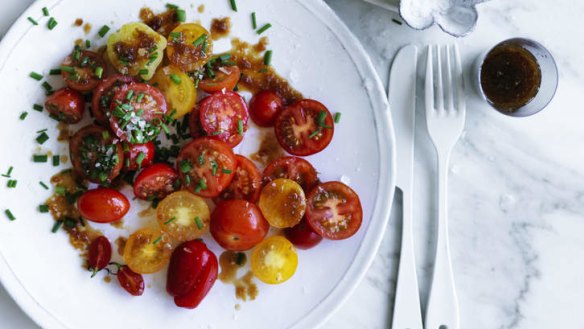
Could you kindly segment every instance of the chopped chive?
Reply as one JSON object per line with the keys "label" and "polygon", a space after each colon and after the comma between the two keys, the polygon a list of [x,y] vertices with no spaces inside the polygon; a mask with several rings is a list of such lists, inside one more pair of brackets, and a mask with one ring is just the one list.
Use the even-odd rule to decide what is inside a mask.
{"label": "chopped chive", "polygon": [[33,107],[34,110],[40,112],[44,111],[43,110],[43,106],[39,104],[34,104]]}
{"label": "chopped chive", "polygon": [[95,68],[94,75],[99,79],[101,79],[103,75],[103,67],[99,66]]}
{"label": "chopped chive", "polygon": [[180,84],[181,82],[181,80],[179,76],[175,74],[171,74],[170,77],[171,80],[176,84]]}
{"label": "chopped chive", "polygon": [[252,27],[255,31],[257,29],[257,25],[256,14],[257,13],[253,12],[251,14]]}
{"label": "chopped chive", "polygon": [[137,156],[136,158],[136,162],[138,166],[138,168],[141,168],[142,164],[142,163],[144,160],[146,156],[144,152],[140,152]]}
{"label": "chopped chive", "polygon": [[237,125],[238,133],[239,135],[243,135],[243,120],[239,119],[241,120],[238,120],[238,127]]}
{"label": "chopped chive", "polygon": [[42,10],[44,16],[49,16],[49,11],[47,7],[43,7]]}
{"label": "chopped chive", "polygon": [[272,50],[267,50],[264,55],[264,65],[269,66],[271,64],[272,56],[273,53]]}
{"label": "chopped chive", "polygon": [[142,98],[146,95],[143,93],[141,93],[137,95],[136,102],[139,103],[144,99]]}
{"label": "chopped chive", "polygon": [[53,93],[53,87],[46,81],[45,80],[42,84],[42,86],[45,90],[47,95],[49,95]]}
{"label": "chopped chive", "polygon": [[204,157],[204,153],[201,153],[199,156],[198,160],[199,164],[200,165],[204,165],[205,162]]}
{"label": "chopped chive", "polygon": [[91,46],[91,42],[88,38],[85,42],[85,45],[88,50]]}
{"label": "chopped chive", "polygon": [[166,124],[162,123],[161,126],[163,130],[166,134],[170,134],[170,131]]}
{"label": "chopped chive", "polygon": [[66,218],[64,221],[64,223],[66,227],[71,229],[75,227],[76,227],[77,221],[71,218]]}
{"label": "chopped chive", "polygon": [[269,23],[268,23],[264,25],[259,29],[257,31],[258,36],[260,34],[261,34],[273,26]]}
{"label": "chopped chive", "polygon": [[13,172],[13,168],[14,167],[10,166],[6,174],[2,174],[3,177],[10,178],[11,176],[12,170]]}
{"label": "chopped chive", "polygon": [[339,112],[335,113],[334,118],[334,123],[339,123],[341,118],[341,114],[342,113]]}
{"label": "chopped chive", "polygon": [[58,23],[52,16],[48,21],[47,26],[49,30],[53,30],[58,24]]}
{"label": "chopped chive", "polygon": [[28,115],[28,112],[25,111],[24,113],[23,111],[19,117],[20,120],[25,120]]}
{"label": "chopped chive", "polygon": [[160,236],[152,242],[154,243],[152,244],[157,244],[162,240],[162,236]]}
{"label": "chopped chive", "polygon": [[69,73],[75,73],[76,71],[74,67],[68,66],[61,66],[60,69],[61,71]]}
{"label": "chopped chive", "polygon": [[193,43],[194,46],[197,47],[201,45],[205,42],[207,38],[207,34],[203,34],[199,36]]}
{"label": "chopped chive", "polygon": [[180,41],[181,39],[182,33],[180,32],[171,32],[169,36],[171,37],[173,42],[175,42],[175,43]]}
{"label": "chopped chive", "polygon": [[199,230],[203,229],[204,225],[200,217],[198,216],[196,216],[194,220],[196,225]]}
{"label": "chopped chive", "polygon": [[10,188],[15,188],[17,185],[17,180],[8,180],[7,183],[7,187]]}
{"label": "chopped chive", "polygon": [[60,68],[58,69],[51,69],[49,72],[50,75],[59,75],[61,74],[61,70]]}
{"label": "chopped chive", "polygon": [[176,9],[176,18],[178,22],[185,22],[186,20],[186,14],[185,10],[181,9]]}
{"label": "chopped chive", "polygon": [[45,204],[41,204],[43,205],[39,205],[39,212],[44,213],[48,213],[49,211],[49,206]]}
{"label": "chopped chive", "polygon": [[232,172],[232,170],[226,169],[224,168],[223,167],[222,172],[226,174],[231,174]]}
{"label": "chopped chive", "polygon": [[37,142],[41,145],[45,143],[49,138],[49,136],[45,133],[47,132],[42,132],[36,139]]}
{"label": "chopped chive", "polygon": [[177,219],[174,215],[173,217],[168,220],[165,222],[164,221],[164,225],[167,225],[171,223]]}
{"label": "chopped chive", "polygon": [[211,161],[212,172],[212,176],[216,176],[216,174],[218,167],[217,163],[213,160],[214,161]]}
{"label": "chopped chive", "polygon": [[192,169],[192,165],[189,160],[188,160],[184,159],[186,160],[181,161],[179,165],[180,169],[182,173],[188,173]]}
{"label": "chopped chive", "polygon": [[147,75],[149,72],[149,70],[147,69],[141,69],[138,71],[138,75]]}
{"label": "chopped chive", "polygon": [[191,177],[190,175],[186,175],[185,178],[185,185],[190,185],[191,183]]}
{"label": "chopped chive", "polygon": [[59,195],[65,195],[66,193],[66,189],[62,186],[56,186],[55,189],[55,193]]}
{"label": "chopped chive", "polygon": [[48,158],[48,156],[46,155],[39,155],[35,154],[34,156],[33,154],[33,162],[41,163],[46,162],[47,162]]}
{"label": "chopped chive", "polygon": [[166,4],[166,8],[171,9],[178,9],[178,6],[174,4],[168,3]]}
{"label": "chopped chive", "polygon": [[9,209],[6,209],[5,211],[5,215],[7,216],[10,221],[14,221],[16,218]]}
{"label": "chopped chive", "polygon": [[63,223],[63,221],[61,220],[59,220],[55,222],[51,231],[52,233],[56,233],[61,227]]}
{"label": "chopped chive", "polygon": [[31,17],[30,16],[26,18],[34,25],[38,25],[38,22]]}
{"label": "chopped chive", "polygon": [[49,188],[44,182],[40,181],[39,183],[44,189],[49,190]]}
{"label": "chopped chive", "polygon": [[321,110],[318,114],[317,121],[318,126],[321,127],[325,126],[326,114],[326,112]]}
{"label": "chopped chive", "polygon": [[42,80],[43,79],[43,75],[33,71],[33,72],[30,73],[29,76],[34,79],[38,81]]}
{"label": "chopped chive", "polygon": [[127,94],[126,96],[126,100],[129,101],[132,99],[134,92],[134,91],[130,89]]}
{"label": "chopped chive", "polygon": [[222,133],[219,129],[218,131],[212,132],[211,135],[214,136],[220,135]]}
{"label": "chopped chive", "polygon": [[238,11],[237,7],[236,0],[230,0],[230,4],[233,11],[237,12]]}
{"label": "chopped chive", "polygon": [[99,29],[98,34],[101,38],[102,38],[109,32],[110,28],[108,25],[104,25]]}
{"label": "chopped chive", "polygon": [[52,163],[54,167],[55,165],[55,167],[60,165],[60,156],[58,155],[54,155],[52,158]]}
{"label": "chopped chive", "polygon": [[313,138],[320,133],[320,128],[319,128],[309,135],[309,139],[312,139]]}

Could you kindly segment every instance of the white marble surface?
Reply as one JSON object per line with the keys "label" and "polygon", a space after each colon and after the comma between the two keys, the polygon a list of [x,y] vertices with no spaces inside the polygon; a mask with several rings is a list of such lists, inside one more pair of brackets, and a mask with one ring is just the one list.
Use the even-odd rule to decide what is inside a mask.
{"label": "white marble surface", "polygon": [[[584,114],[579,97],[584,90],[584,68],[580,65],[584,55],[584,40],[577,32],[583,30],[584,2],[573,0],[542,1],[524,0],[507,1],[496,0],[478,6],[480,17],[476,30],[464,39],[452,39],[435,28],[425,31],[415,31],[391,21],[397,15],[356,0],[326,0],[363,43],[384,82],[388,81],[388,67],[397,49],[407,43],[424,44],[442,42],[456,42],[460,44],[466,66],[482,51],[505,38],[520,36],[536,39],[548,47],[556,58],[560,72],[560,86],[555,98],[546,110],[530,118],[518,119],[506,117],[488,108],[469,89],[466,132],[452,155],[450,185],[450,225],[452,256],[460,301],[462,329],[511,329],[584,328],[584,318],[579,317],[583,305],[584,275],[584,153],[581,145],[584,140]],[[400,208],[398,202],[394,208],[386,238],[365,279],[338,312],[325,324],[323,328],[389,328],[399,252]],[[423,112],[419,110],[417,135],[415,232],[421,296],[424,307],[432,268],[435,211],[434,190],[434,151],[425,131]],[[0,328],[37,328],[0,287]],[[0,29],[6,27],[31,0],[4,0],[0,16]]]}

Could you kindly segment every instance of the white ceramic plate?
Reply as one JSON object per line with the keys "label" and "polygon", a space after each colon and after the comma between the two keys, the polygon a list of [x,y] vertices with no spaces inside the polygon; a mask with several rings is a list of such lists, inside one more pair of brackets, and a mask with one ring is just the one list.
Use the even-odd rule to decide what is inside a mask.
{"label": "white ceramic plate", "polygon": [[[228,0],[205,1],[205,14],[198,14],[196,9],[202,0],[195,3],[179,0],[172,1],[187,10],[188,21],[199,19],[207,27],[212,17],[231,15],[234,35],[254,42],[258,36],[251,30],[250,13],[256,10],[259,24],[270,22],[274,25],[267,33],[274,53],[273,66],[307,97],[318,99],[335,112],[342,112],[342,122],[336,127],[333,142],[325,151],[309,158],[321,174],[321,180],[338,180],[343,176],[350,179],[350,185],[359,193],[364,211],[364,223],[357,235],[345,241],[326,241],[313,250],[299,252],[299,267],[294,277],[284,284],[272,286],[258,283],[260,293],[255,301],[241,302],[236,300],[233,287],[218,281],[202,304],[195,310],[178,309],[165,291],[164,273],[146,277],[148,287],[141,298],[131,297],[114,282],[105,284],[101,277],[92,279],[82,268],[83,261],[69,243],[65,233],[51,234],[52,221],[49,215],[38,213],[37,208],[51,194],[39,185],[39,181],[48,182],[51,175],[66,167],[54,168],[50,163],[40,164],[31,162],[32,153],[49,151],[67,155],[67,145],[56,142],[56,123],[44,113],[33,112],[31,104],[44,102],[44,93],[40,83],[28,77],[31,71],[47,73],[50,68],[55,68],[70,51],[75,38],[87,38],[100,45],[106,41],[97,37],[97,31],[104,23],[117,28],[124,23],[137,20],[139,8],[146,4],[155,10],[163,10],[165,2],[105,0],[96,1],[54,0],[34,3],[14,25],[0,45],[0,98],[4,105],[0,115],[0,137],[1,143],[0,172],[14,165],[13,177],[19,181],[16,189],[6,189],[5,177],[0,180],[0,210],[11,209],[17,219],[11,222],[0,213],[0,277],[4,285],[21,307],[43,328],[256,328],[313,328],[324,321],[353,290],[371,263],[386,227],[394,188],[394,137],[385,94],[370,62],[359,44],[324,2],[311,0],[238,1],[239,13],[231,12]],[[95,225],[113,239],[118,235],[126,235],[140,221],[130,214],[125,221],[128,229],[119,230],[108,225]],[[40,11],[45,5],[60,24],[50,32]],[[88,36],[72,23],[79,17],[95,26]],[[47,128],[51,139],[40,147],[35,141],[36,131]],[[244,154],[254,152],[255,139],[248,136],[239,151]],[[205,241],[219,254],[220,248],[207,236]],[[35,27],[25,19],[30,15],[41,24]],[[60,85],[58,77],[50,77],[49,81],[55,88]],[[148,205],[133,205],[132,215]],[[22,111],[30,112],[25,121],[18,120]],[[242,309],[234,310],[238,302]]]}

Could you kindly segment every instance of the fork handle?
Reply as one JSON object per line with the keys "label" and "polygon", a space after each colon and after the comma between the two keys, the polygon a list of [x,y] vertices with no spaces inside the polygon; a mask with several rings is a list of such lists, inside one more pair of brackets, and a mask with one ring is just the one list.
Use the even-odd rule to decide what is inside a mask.
{"label": "fork handle", "polygon": [[458,302],[455,286],[451,261],[448,235],[447,196],[448,166],[450,153],[449,151],[438,151],[438,192],[439,196],[438,209],[438,221],[436,250],[434,268],[426,314],[425,325],[425,329],[459,329],[460,321]]}

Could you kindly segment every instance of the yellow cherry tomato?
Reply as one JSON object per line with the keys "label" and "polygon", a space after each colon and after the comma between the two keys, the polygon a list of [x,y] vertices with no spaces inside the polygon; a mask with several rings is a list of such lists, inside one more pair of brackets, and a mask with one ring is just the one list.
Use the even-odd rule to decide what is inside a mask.
{"label": "yellow cherry tomato", "polygon": [[251,260],[251,268],[253,275],[265,283],[272,284],[278,284],[286,281],[294,275],[298,264],[298,256],[292,243],[282,236],[273,236],[264,240],[256,246],[252,253]]}
{"label": "yellow cherry tomato", "polygon": [[204,199],[187,191],[179,191],[171,194],[161,201],[157,207],[157,221],[163,231],[169,235],[174,241],[179,243],[200,237],[208,229],[210,218],[210,212],[207,204]]}
{"label": "yellow cherry tomato", "polygon": [[211,58],[213,45],[210,37],[210,33],[203,27],[199,24],[191,23],[186,23],[178,26],[169,34],[168,41],[168,46],[166,50],[167,56],[171,63],[180,69],[186,72],[191,72],[199,69]]}
{"label": "yellow cherry tomato", "polygon": [[177,68],[177,67],[170,65],[158,69],[150,81],[150,83],[158,89],[164,94],[167,104],[169,112],[175,110],[173,118],[177,119],[182,117],[193,110],[197,99],[197,93],[194,84],[188,75]]}
{"label": "yellow cherry tomato", "polygon": [[306,200],[304,192],[301,186],[293,180],[281,178],[274,180],[266,185],[262,190],[258,204],[266,220],[273,226],[277,228],[287,228],[292,227],[299,223],[305,214],[306,206]]}
{"label": "yellow cherry tomato", "polygon": [[136,22],[123,25],[120,30],[110,35],[107,42],[107,57],[114,68],[121,73],[137,76],[138,75],[145,80],[149,80],[154,74],[156,69],[163,59],[164,50],[167,45],[166,39],[148,26],[142,23]]}
{"label": "yellow cherry tomato", "polygon": [[148,274],[158,272],[169,262],[172,251],[172,246],[167,236],[161,231],[157,229],[147,228],[143,228],[130,235],[125,245],[123,258],[127,265],[135,272],[143,274]]}

